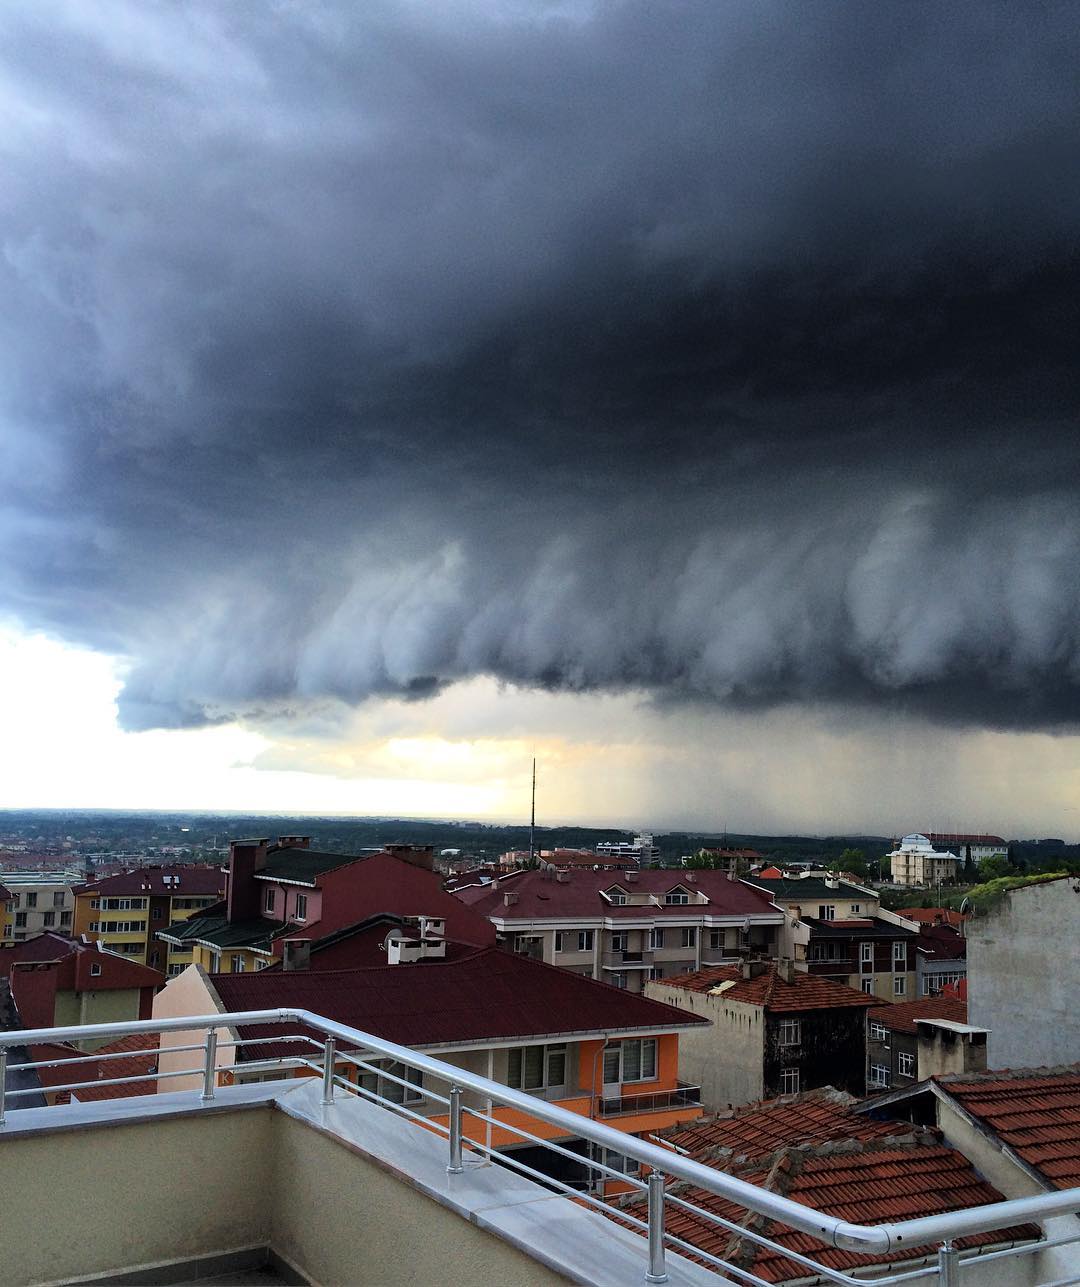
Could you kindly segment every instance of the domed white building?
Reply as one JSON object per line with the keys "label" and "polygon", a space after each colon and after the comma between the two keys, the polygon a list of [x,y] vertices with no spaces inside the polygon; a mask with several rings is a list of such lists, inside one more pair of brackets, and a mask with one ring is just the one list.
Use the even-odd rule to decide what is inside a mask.
{"label": "domed white building", "polygon": [[956,880],[962,859],[953,853],[936,851],[928,836],[918,833],[912,833],[902,838],[899,847],[886,856],[891,860],[892,881],[907,886],[929,886]]}

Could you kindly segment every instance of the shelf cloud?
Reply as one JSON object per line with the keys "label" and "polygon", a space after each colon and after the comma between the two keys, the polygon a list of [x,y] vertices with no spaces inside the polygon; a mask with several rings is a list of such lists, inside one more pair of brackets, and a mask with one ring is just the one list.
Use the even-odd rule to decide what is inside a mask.
{"label": "shelf cloud", "polygon": [[238,10],[199,0],[178,8],[72,3],[7,5],[0,84],[5,180],[0,202],[0,418],[3,426],[0,609],[26,624],[128,659],[120,720],[133,729],[277,718],[327,701],[427,695],[476,676],[567,692],[648,692],[656,701],[763,708],[795,702],[899,711],[970,726],[1056,729],[1080,725],[1080,460],[1076,431],[1080,302],[1077,27],[1073,4],[831,5],[792,10],[775,4],[276,4]]}

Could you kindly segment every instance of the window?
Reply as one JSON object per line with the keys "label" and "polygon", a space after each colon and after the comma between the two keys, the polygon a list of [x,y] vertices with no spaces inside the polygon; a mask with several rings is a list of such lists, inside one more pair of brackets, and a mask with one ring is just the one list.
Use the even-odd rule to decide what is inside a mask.
{"label": "window", "polygon": [[697,938],[697,932],[696,927],[683,927],[681,931],[681,946],[685,948],[696,946]]}
{"label": "window", "polygon": [[24,928],[27,924],[27,912],[18,912],[15,916],[15,928]]}
{"label": "window", "polygon": [[91,976],[96,977],[100,976],[102,972],[102,967],[100,963],[92,963],[91,965],[90,972]]}
{"label": "window", "polygon": [[610,1085],[656,1079],[657,1074],[657,1043],[656,1038],[624,1040],[607,1048],[604,1053],[604,1085]]}
{"label": "window", "polygon": [[893,943],[893,961],[894,965],[906,966],[907,960],[907,946],[905,942],[901,941],[897,941]]}
{"label": "window", "polygon": [[233,954],[230,959],[231,965],[231,972],[236,973],[244,972],[244,958],[242,954]]}
{"label": "window", "polygon": [[857,916],[861,914],[861,905],[857,903],[850,904],[850,915]]}
{"label": "window", "polygon": [[872,942],[864,942],[860,944],[860,958],[861,962],[864,967],[868,966],[872,968],[874,961],[874,946]]}
{"label": "window", "polygon": [[621,889],[617,887],[613,887],[605,892],[609,902],[614,905],[620,906],[627,904],[627,894]]}
{"label": "window", "polygon": [[64,903],[65,895],[63,891],[54,892],[52,896],[52,904],[54,908],[62,908]]}
{"label": "window", "polygon": [[554,937],[554,953],[560,953],[564,951],[564,933],[561,931],[556,931]]}
{"label": "window", "polygon": [[210,972],[215,973],[220,971],[220,952],[212,952],[210,955]]}
{"label": "window", "polygon": [[406,1066],[399,1061],[372,1061],[378,1071],[359,1070],[358,1084],[364,1089],[396,1104],[413,1104],[423,1099],[422,1086],[422,1075],[420,1070]]}
{"label": "window", "polygon": [[650,968],[648,972],[648,978],[652,981],[662,980],[663,976],[663,967],[656,966]]}
{"label": "window", "polygon": [[810,946],[810,960],[819,962],[848,961],[847,950],[844,944],[832,940],[823,942],[812,942]]}
{"label": "window", "polygon": [[577,937],[577,952],[593,951],[594,931],[590,930],[583,930],[578,932]]}
{"label": "window", "polygon": [[26,895],[26,908],[33,909],[37,907],[38,896],[36,892],[28,892]]}
{"label": "window", "polygon": [[778,1030],[778,1038],[780,1046],[797,1046],[801,1044],[801,1021],[797,1019],[787,1019],[779,1021]]}
{"label": "window", "polygon": [[275,905],[275,891],[272,887],[266,889],[264,897],[264,910],[268,913],[273,913]]}
{"label": "window", "polygon": [[800,1072],[798,1068],[786,1068],[781,1071],[780,1086],[780,1093],[784,1095],[793,1094],[799,1094],[800,1082]]}
{"label": "window", "polygon": [[52,927],[55,923],[55,911],[48,911],[43,914],[43,925],[46,927]]}
{"label": "window", "polygon": [[710,931],[710,948],[715,951],[723,951],[726,946],[726,936],[724,930],[714,929]]}
{"label": "window", "polygon": [[824,920],[831,921],[836,919],[836,910],[835,905],[819,905],[818,910],[818,920]]}
{"label": "window", "polygon": [[900,1076],[914,1077],[916,1074],[916,1059],[914,1053],[902,1052],[898,1056],[898,1072]]}
{"label": "window", "polygon": [[184,963],[170,963],[168,966],[168,975],[172,977],[177,975],[182,972],[185,967]]}
{"label": "window", "polygon": [[61,912],[60,921],[61,926],[70,926],[72,921],[72,914],[71,910],[65,910]]}
{"label": "window", "polygon": [[687,890],[680,887],[676,887],[665,894],[665,905],[687,905],[690,901],[690,896]]}
{"label": "window", "polygon": [[662,949],[664,945],[664,928],[654,928],[649,931],[649,937],[648,946],[650,950]]}
{"label": "window", "polygon": [[152,919],[160,921],[163,917],[164,909],[159,905],[155,905],[152,911]]}
{"label": "window", "polygon": [[106,898],[99,901],[100,907],[106,910],[142,910],[146,904],[146,900],[141,898]]}
{"label": "window", "polygon": [[294,919],[301,922],[306,920],[307,912],[307,895],[298,894],[296,897]]}
{"label": "window", "polygon": [[512,1048],[509,1052],[507,1085],[525,1091],[537,1091],[555,1088],[564,1089],[566,1084],[566,1045],[561,1044],[549,1046],[532,1046]]}
{"label": "window", "polygon": [[893,988],[894,996],[902,996],[906,994],[906,977],[903,975],[894,975],[893,982]]}
{"label": "window", "polygon": [[861,989],[865,994],[872,995],[874,994],[873,983],[873,979],[868,977],[861,979]]}
{"label": "window", "polygon": [[14,893],[12,901],[12,908],[19,908],[21,901],[21,895],[18,893]]}
{"label": "window", "polygon": [[638,1160],[613,1150],[599,1149],[593,1153],[600,1163],[621,1174],[633,1176],[640,1173],[640,1164]]}
{"label": "window", "polygon": [[871,1021],[869,1027],[869,1035],[871,1040],[878,1041],[888,1045],[889,1039],[888,1030],[884,1024],[876,1021]]}
{"label": "window", "polygon": [[611,943],[612,951],[619,952],[627,950],[628,940],[628,934],[625,932],[616,932],[612,934]]}
{"label": "window", "polygon": [[616,972],[611,975],[610,979],[611,985],[617,988],[623,989],[627,989],[627,975],[623,972]]}
{"label": "window", "polygon": [[872,1087],[884,1088],[889,1086],[891,1082],[891,1071],[888,1066],[879,1064],[872,1064],[870,1068],[869,1079],[869,1085]]}

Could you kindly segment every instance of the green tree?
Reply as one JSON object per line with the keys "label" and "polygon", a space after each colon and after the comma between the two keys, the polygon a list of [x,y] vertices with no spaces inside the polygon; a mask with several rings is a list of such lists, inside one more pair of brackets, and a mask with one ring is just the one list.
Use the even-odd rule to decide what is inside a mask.
{"label": "green tree", "polygon": [[984,882],[1009,876],[1013,870],[1006,854],[995,854],[978,861],[978,871],[980,880]]}
{"label": "green tree", "polygon": [[828,870],[832,872],[846,872],[859,879],[867,879],[869,870],[864,851],[858,848],[845,848],[838,859],[829,864]]}

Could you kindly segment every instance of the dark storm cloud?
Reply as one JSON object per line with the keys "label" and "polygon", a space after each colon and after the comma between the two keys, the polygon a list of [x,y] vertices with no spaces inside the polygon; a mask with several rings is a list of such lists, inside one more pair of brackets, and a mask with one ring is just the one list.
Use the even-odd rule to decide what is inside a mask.
{"label": "dark storm cloud", "polygon": [[1074,5],[297,5],[156,7],[17,2],[3,8],[0,378],[5,445],[0,602],[24,622],[131,657],[120,714],[130,727],[182,725],[382,693],[424,694],[472,673],[573,690],[647,687],[660,698],[765,705],[791,699],[883,704],[965,722],[1030,726],[1075,723],[1080,715],[1080,479],[1077,468],[1077,25]]}

